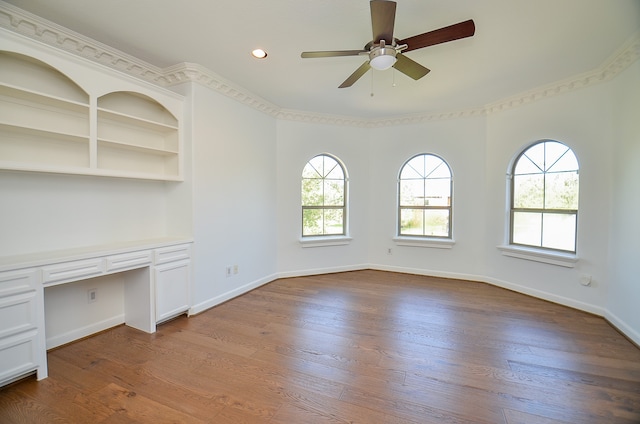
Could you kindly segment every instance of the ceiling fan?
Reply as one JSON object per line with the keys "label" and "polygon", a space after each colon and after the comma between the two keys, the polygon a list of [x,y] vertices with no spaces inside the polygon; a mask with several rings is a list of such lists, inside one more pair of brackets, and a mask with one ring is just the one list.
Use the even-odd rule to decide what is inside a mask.
{"label": "ceiling fan", "polygon": [[475,34],[475,25],[472,19],[418,35],[400,40],[393,37],[396,6],[396,1],[376,0],[371,0],[370,5],[373,36],[373,40],[367,43],[362,50],[322,51],[305,52],[301,53],[301,58],[311,58],[368,55],[370,59],[363,64],[341,84],[339,88],[350,87],[370,69],[384,70],[392,67],[417,81],[431,71],[427,68],[407,57],[402,53],[471,36]]}

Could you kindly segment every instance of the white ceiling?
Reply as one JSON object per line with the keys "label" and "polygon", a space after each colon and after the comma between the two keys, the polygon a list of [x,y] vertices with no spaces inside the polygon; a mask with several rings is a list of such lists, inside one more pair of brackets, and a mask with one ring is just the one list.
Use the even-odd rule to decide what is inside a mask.
{"label": "white ceiling", "polygon": [[[348,89],[337,88],[367,57],[300,59],[301,51],[361,49],[372,37],[368,0],[7,0],[13,5],[163,68],[183,62],[197,63],[283,109],[366,118],[400,116],[417,113],[458,111],[480,107],[507,97],[596,69],[640,30],[640,0],[398,0],[394,37],[401,39],[469,19],[475,20],[476,32],[473,37],[409,52],[407,56],[431,69],[431,73],[417,82],[394,70],[371,71]],[[269,55],[264,61],[251,58],[250,51],[257,47],[265,49]]]}

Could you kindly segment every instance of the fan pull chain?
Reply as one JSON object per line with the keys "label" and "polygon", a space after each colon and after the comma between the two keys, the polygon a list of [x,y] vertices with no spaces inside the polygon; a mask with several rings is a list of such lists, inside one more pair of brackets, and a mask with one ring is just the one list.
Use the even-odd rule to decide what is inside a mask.
{"label": "fan pull chain", "polygon": [[370,96],[373,97],[374,97],[373,78],[374,78],[373,75],[374,73],[373,68],[370,73],[371,73],[371,91]]}

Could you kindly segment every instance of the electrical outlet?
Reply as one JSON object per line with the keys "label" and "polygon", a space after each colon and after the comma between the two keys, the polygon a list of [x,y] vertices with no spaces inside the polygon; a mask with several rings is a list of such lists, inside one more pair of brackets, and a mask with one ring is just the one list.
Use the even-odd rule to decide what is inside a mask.
{"label": "electrical outlet", "polygon": [[232,274],[232,266],[227,266],[226,269],[226,277],[230,277]]}
{"label": "electrical outlet", "polygon": [[388,248],[387,250],[387,254],[390,255],[392,255],[392,248]]}
{"label": "electrical outlet", "polygon": [[87,297],[88,303],[92,303],[97,302],[97,289],[95,288],[93,289],[89,289],[87,293]]}
{"label": "electrical outlet", "polygon": [[239,270],[238,265],[234,265],[233,268],[233,274],[238,274]]}

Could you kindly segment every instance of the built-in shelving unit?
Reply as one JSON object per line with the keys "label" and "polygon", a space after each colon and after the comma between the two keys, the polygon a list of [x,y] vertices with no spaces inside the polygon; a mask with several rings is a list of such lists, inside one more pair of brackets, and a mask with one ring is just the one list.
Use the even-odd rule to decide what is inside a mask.
{"label": "built-in shelving unit", "polygon": [[179,134],[178,121],[165,109],[151,98],[133,92],[114,92],[98,98],[98,167],[102,169],[115,169],[119,171],[169,175],[177,175],[179,170]]}
{"label": "built-in shelving unit", "polygon": [[0,51],[0,169],[96,175],[178,181],[182,179],[179,119],[160,103],[149,95],[127,89],[93,96],[60,71],[44,62],[22,54]]}

